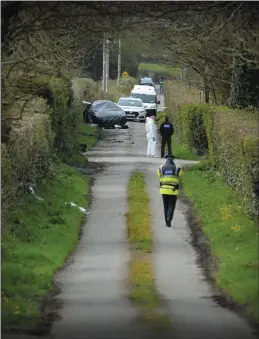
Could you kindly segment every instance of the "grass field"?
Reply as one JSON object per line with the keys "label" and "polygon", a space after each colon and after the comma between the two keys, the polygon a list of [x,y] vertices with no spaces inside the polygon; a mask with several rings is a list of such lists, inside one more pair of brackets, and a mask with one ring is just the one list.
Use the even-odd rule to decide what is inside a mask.
{"label": "grass field", "polygon": [[181,75],[181,71],[180,68],[176,67],[171,67],[167,65],[158,64],[148,63],[140,63],[138,68],[139,72],[144,71],[149,71],[155,73],[163,74],[170,76],[179,76]]}
{"label": "grass field", "polygon": [[2,328],[18,327],[22,329],[35,329],[40,318],[40,306],[42,298],[52,287],[52,279],[57,269],[63,266],[65,258],[75,247],[78,237],[79,227],[83,220],[84,215],[78,208],[70,206],[65,202],[73,202],[81,207],[87,208],[88,204],[86,197],[88,190],[88,182],[87,178],[68,166],[62,165],[57,168],[56,178],[50,182],[44,183],[36,189],[36,194],[45,200],[40,201],[30,194],[25,196],[11,216],[9,221],[2,233]]}
{"label": "grass field", "polygon": [[258,271],[259,267],[258,254],[258,228],[254,221],[249,218],[239,204],[230,187],[224,184],[217,172],[200,171],[201,165],[195,165],[192,169],[186,172],[183,177],[184,194],[193,202],[197,216],[203,230],[208,237],[213,255],[219,259],[219,263],[218,272],[216,272],[216,283],[230,296],[238,303],[242,305],[248,305],[250,311],[254,318],[259,319],[258,312]]}
{"label": "grass field", "polygon": [[148,322],[158,327],[167,325],[169,322],[168,316],[159,314],[157,311],[161,306],[161,300],[156,290],[155,279],[151,257],[152,247],[153,242],[152,238],[151,219],[149,209],[149,200],[145,188],[145,183],[144,174],[136,172],[131,176],[129,184],[129,193],[128,197],[129,207],[129,211],[127,215],[127,231],[131,246],[131,259],[129,272],[130,276],[130,285],[132,289],[129,298],[133,302],[140,308],[141,312],[140,316],[143,321]]}

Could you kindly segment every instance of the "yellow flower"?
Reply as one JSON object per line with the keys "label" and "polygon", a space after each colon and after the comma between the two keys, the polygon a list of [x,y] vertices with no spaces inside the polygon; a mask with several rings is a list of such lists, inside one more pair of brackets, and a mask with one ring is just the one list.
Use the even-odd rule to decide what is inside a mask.
{"label": "yellow flower", "polygon": [[234,225],[236,226],[232,226],[231,229],[232,230],[235,232],[241,231],[240,230],[240,226],[238,225]]}
{"label": "yellow flower", "polygon": [[232,214],[231,211],[232,205],[225,205],[221,207],[220,206],[221,218],[223,220],[228,220],[232,218]]}

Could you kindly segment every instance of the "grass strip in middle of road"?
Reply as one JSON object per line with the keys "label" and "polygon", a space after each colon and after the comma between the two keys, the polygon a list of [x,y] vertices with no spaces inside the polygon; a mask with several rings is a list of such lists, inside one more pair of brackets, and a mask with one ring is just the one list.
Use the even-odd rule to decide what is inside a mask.
{"label": "grass strip in middle of road", "polygon": [[167,315],[161,312],[163,306],[159,296],[156,290],[154,273],[151,258],[152,246],[153,242],[152,237],[151,221],[149,207],[149,200],[148,195],[145,189],[145,182],[144,173],[136,172],[131,175],[128,190],[128,195],[129,211],[127,215],[127,227],[128,237],[131,244],[130,280],[130,284],[132,289],[129,298],[133,302],[140,308],[141,312],[140,316],[142,321],[150,323],[157,327],[163,327],[169,324],[169,319]]}

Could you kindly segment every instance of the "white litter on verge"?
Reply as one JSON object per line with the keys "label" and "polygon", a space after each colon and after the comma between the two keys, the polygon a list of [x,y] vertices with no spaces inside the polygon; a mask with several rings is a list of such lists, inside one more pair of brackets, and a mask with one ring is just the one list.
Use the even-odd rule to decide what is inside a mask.
{"label": "white litter on verge", "polygon": [[43,198],[40,197],[36,195],[34,190],[30,185],[29,188],[31,192],[36,198],[38,200],[43,201]]}
{"label": "white litter on verge", "polygon": [[64,204],[70,204],[71,206],[76,207],[82,212],[87,215],[91,214],[91,212],[89,212],[85,209],[81,207],[76,205],[76,204],[72,202],[68,203],[67,202]]}
{"label": "white litter on verge", "polygon": [[[91,214],[91,212],[88,212],[86,209],[76,205],[75,203],[71,202],[69,204],[74,207],[76,207],[82,212],[87,215]],[[36,195],[34,189],[30,186],[29,188],[31,192],[35,197],[38,200],[43,201],[44,199]],[[64,204],[68,204],[67,202]]]}

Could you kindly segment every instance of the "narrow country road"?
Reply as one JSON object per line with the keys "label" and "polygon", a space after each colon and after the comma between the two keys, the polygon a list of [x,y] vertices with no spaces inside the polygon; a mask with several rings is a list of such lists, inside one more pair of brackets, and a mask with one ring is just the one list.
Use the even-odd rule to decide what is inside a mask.
{"label": "narrow country road", "polygon": [[[247,324],[234,313],[217,305],[211,298],[212,291],[209,286],[204,280],[201,271],[196,262],[196,254],[190,243],[190,232],[184,216],[182,206],[178,203],[173,227],[169,229],[164,226],[162,203],[156,176],[156,169],[162,163],[160,158],[149,159],[145,157],[146,153],[145,124],[130,122],[128,130],[103,130],[103,138],[92,151],[88,152],[89,162],[101,162],[106,164],[106,170],[97,176],[93,190],[93,202],[91,208],[92,213],[87,221],[81,241],[73,263],[65,269],[63,275],[59,277],[63,287],[62,293],[59,297],[63,303],[63,307],[60,312],[62,320],[55,323],[52,333],[56,339],[70,338],[70,335],[76,338],[115,338],[151,338],[151,334],[145,327],[136,324],[136,311],[127,300],[127,288],[124,283],[127,278],[127,262],[129,258],[128,247],[125,230],[125,219],[124,215],[127,211],[127,186],[130,172],[135,169],[143,170],[147,176],[149,193],[151,200],[153,220],[153,228],[155,244],[154,261],[158,291],[167,302],[168,311],[172,322],[172,337],[176,339],[204,338],[217,339],[230,339],[253,338],[252,331]],[[164,106],[163,96],[160,105]],[[178,164],[186,163],[179,160]]]}
{"label": "narrow country road", "polygon": [[[92,193],[93,199],[90,209],[91,215],[87,217],[82,236],[77,249],[73,255],[71,261],[56,278],[63,291],[56,297],[63,304],[59,312],[61,319],[54,323],[49,338],[58,339],[131,339],[142,339],[160,338],[148,328],[137,322],[137,311],[127,300],[128,289],[126,283],[129,252],[126,234],[125,215],[127,211],[127,186],[131,171],[137,169],[145,172],[152,209],[152,223],[155,246],[153,257],[158,291],[165,301],[172,325],[170,338],[179,339],[206,339],[250,339],[255,338],[252,330],[245,321],[232,312],[219,306],[211,299],[212,291],[196,262],[196,254],[190,243],[190,231],[184,216],[184,207],[178,202],[172,229],[164,226],[162,203],[156,173],[157,167],[162,163],[160,158],[146,159],[145,124],[130,121],[128,130],[104,130],[102,139],[93,150],[88,152],[89,162],[106,163],[106,170],[96,175]],[[177,164],[184,164],[186,161],[176,160]],[[170,336],[160,336],[166,338]]]}

